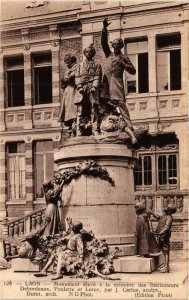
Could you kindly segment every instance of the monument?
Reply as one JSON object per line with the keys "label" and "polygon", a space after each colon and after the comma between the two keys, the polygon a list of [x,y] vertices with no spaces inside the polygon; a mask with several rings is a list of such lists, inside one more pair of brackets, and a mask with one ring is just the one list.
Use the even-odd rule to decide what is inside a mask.
{"label": "monument", "polygon": [[[125,95],[123,79],[123,73],[126,69],[129,73],[135,74],[135,70],[128,56],[123,55],[121,51],[123,44],[123,40],[115,40],[113,43],[114,52],[111,52],[106,41],[108,23],[105,18],[102,34],[102,44],[107,60],[106,70],[104,71],[100,65],[95,63],[95,50],[93,46],[84,49],[84,54],[86,58],[78,67],[75,73],[75,95],[72,100],[77,107],[76,124],[76,131],[73,127],[73,133],[67,139],[63,139],[58,151],[54,155],[54,161],[57,165],[61,176],[66,179],[66,172],[76,172],[77,176],[73,175],[67,184],[65,180],[64,191],[62,196],[64,204],[63,211],[64,218],[70,217],[81,221],[87,230],[92,230],[96,236],[103,238],[111,245],[120,245],[123,255],[135,255],[134,237],[135,227],[135,211],[134,182],[133,171],[136,154],[133,145],[137,143],[134,131],[132,127],[128,111],[125,102]],[[109,180],[103,178],[102,174],[105,169]],[[104,74],[102,78],[102,70]]]}

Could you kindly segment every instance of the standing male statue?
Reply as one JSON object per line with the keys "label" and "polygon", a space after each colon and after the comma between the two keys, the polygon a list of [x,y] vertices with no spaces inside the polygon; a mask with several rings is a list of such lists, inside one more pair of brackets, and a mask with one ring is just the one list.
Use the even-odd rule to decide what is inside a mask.
{"label": "standing male statue", "polygon": [[98,111],[99,107],[99,85],[101,80],[102,74],[101,65],[96,63],[94,60],[94,57],[96,53],[95,49],[92,45],[84,50],[84,54],[86,59],[78,65],[76,77],[76,81],[77,89],[78,93],[76,93],[75,103],[77,106],[77,136],[82,135],[82,128],[81,124],[82,122],[82,118],[87,115],[88,111],[91,118],[92,134],[95,135],[99,134],[99,115]]}
{"label": "standing male statue", "polygon": [[119,38],[113,41],[112,45],[114,52],[111,51],[108,42],[108,34],[107,27],[111,24],[108,23],[106,17],[103,22],[103,26],[101,40],[102,48],[104,52],[106,59],[106,64],[103,70],[104,74],[102,84],[101,97],[107,100],[112,104],[116,105],[117,109],[121,115],[126,125],[125,132],[128,133],[131,138],[133,144],[137,142],[137,141],[134,135],[133,130],[131,123],[129,113],[125,101],[125,94],[123,78],[123,74],[125,70],[133,75],[137,72],[136,71],[130,60],[128,56],[123,54],[121,50],[124,46],[123,40]]}
{"label": "standing male statue", "polygon": [[59,116],[59,121],[69,127],[69,130],[70,136],[73,132],[73,123],[75,122],[76,118],[76,111],[77,109],[74,103],[75,92],[76,92],[75,76],[77,65],[77,58],[74,56],[70,54],[66,54],[64,58],[64,61],[67,66],[67,69],[61,81],[61,86],[63,90],[63,97],[61,103],[60,111]]}

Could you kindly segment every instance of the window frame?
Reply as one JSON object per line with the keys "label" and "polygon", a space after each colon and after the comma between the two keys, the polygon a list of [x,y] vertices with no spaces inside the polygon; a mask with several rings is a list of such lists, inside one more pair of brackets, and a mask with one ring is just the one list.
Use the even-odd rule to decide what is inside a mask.
{"label": "window frame", "polygon": [[[141,180],[142,182],[142,184],[140,185],[135,185],[136,188],[140,190],[142,189],[143,190],[148,190],[152,188],[153,184],[153,170],[152,165],[153,167],[153,162],[152,155],[148,153],[143,154],[145,155],[139,155],[139,156],[138,160],[139,159],[141,158],[142,162],[141,164],[142,168],[141,172],[140,172],[142,176]],[[146,157],[150,157],[151,159],[151,184],[145,184],[145,180],[144,176],[145,178],[144,171],[144,160]]]}
{"label": "window frame", "polygon": [[[53,87],[52,69],[52,55],[51,51],[46,51],[44,52],[37,52],[33,53],[31,58],[32,60],[32,92],[33,104],[34,106],[38,105],[49,104],[53,103],[53,91],[52,93]],[[46,67],[51,67],[51,101],[46,102],[44,103],[40,103],[39,99],[39,94],[38,96],[36,100],[36,90],[37,88],[35,83],[36,81],[36,77],[35,70],[37,69],[48,68]],[[43,62],[35,62],[35,58],[38,57],[45,55],[45,54],[49,54],[50,58],[49,61]],[[38,95],[39,93],[39,91],[38,89]]]}
{"label": "window frame", "polygon": [[[126,93],[128,97],[128,95],[139,94],[139,95],[149,93],[149,57],[148,44],[148,40],[146,37],[140,38],[133,39],[133,41],[129,39],[127,40],[126,38],[125,43],[125,47],[126,53],[128,52],[128,55],[129,59],[133,56],[135,56],[135,67],[136,71],[135,76],[135,80],[133,80],[134,81],[136,81],[136,92],[128,92],[128,81],[129,81],[133,81],[131,80],[128,80],[128,76],[125,71],[125,81]],[[148,66],[148,91],[143,92],[139,92],[139,62],[139,55],[141,55],[142,54],[147,54]],[[140,51],[137,51],[137,48],[133,53],[129,53],[127,50],[127,44],[134,43],[140,43],[141,42],[146,42],[147,44],[146,49],[140,49]],[[131,61],[132,63],[132,60]]]}
{"label": "window frame", "polygon": [[[158,38],[161,38],[161,35],[157,35],[159,36],[156,36],[156,62],[157,76],[156,81],[157,79],[157,92],[160,93],[167,91],[168,92],[177,91],[181,91],[182,89],[182,78],[180,75],[180,89],[171,89],[171,73],[170,71],[171,67],[170,62],[171,64],[170,54],[171,56],[171,51],[178,50],[180,50],[180,74],[182,71],[182,66],[181,49],[181,44],[182,43],[168,46],[163,46],[159,48],[158,47]],[[159,52],[165,52],[167,55],[167,69],[168,79],[167,77],[168,84],[168,88],[165,90],[159,90],[158,87],[158,61],[157,57]],[[167,37],[170,37],[174,35],[175,34],[167,34]],[[162,35],[162,37],[164,36],[166,35]],[[175,35],[177,35],[176,33]]]}
{"label": "window frame", "polygon": [[[25,86],[24,69],[24,59],[22,55],[15,56],[22,59],[23,61],[23,65],[12,66],[8,66],[8,60],[12,58],[12,59],[15,58],[14,56],[12,57],[5,57],[5,61],[4,65],[5,71],[5,78],[4,76],[5,82],[5,98],[6,108],[21,107],[25,106]],[[11,97],[11,106],[9,106],[9,86],[8,77],[8,73],[15,71],[19,71],[22,70],[23,72],[23,104],[21,105],[13,105],[13,103],[12,94]]]}
{"label": "window frame", "polygon": [[[178,189],[178,188],[180,184],[179,178],[179,174],[178,169],[179,171],[179,165],[178,152],[172,151],[174,152],[160,152],[156,153],[156,176],[157,190],[173,190]],[[175,184],[170,184],[169,181],[169,172],[168,159],[170,155],[174,155],[176,156],[177,176],[177,183]],[[161,156],[166,156],[166,175],[167,183],[165,184],[160,185],[159,182],[159,176],[158,171],[159,173],[158,166],[158,158]]]}
{"label": "window frame", "polygon": [[[179,154],[178,150],[171,150],[167,151],[162,149],[162,150],[157,149],[156,151],[150,152],[147,151],[143,152],[139,151],[138,154],[138,158],[143,158],[147,156],[151,156],[152,174],[152,184],[150,185],[144,185],[144,168],[142,164],[142,185],[135,185],[135,181],[134,183],[135,187],[135,191],[145,191],[150,190],[154,192],[170,190],[178,190],[180,186],[180,182],[179,163]],[[177,183],[175,184],[171,184],[167,181],[169,181],[169,177],[168,158],[171,154],[176,156],[177,176]],[[159,182],[159,178],[158,171],[159,173],[158,166],[158,158],[163,155],[165,155],[167,164],[166,167],[166,173],[167,183],[164,185],[160,185]]]}
{"label": "window frame", "polygon": [[[44,181],[50,178],[46,178],[46,171],[48,166],[47,163],[47,154],[54,154],[54,149],[50,150],[36,151],[36,146],[38,142],[52,142],[52,149],[53,147],[53,141],[51,140],[36,140],[34,146],[34,171],[35,169],[34,176],[34,191],[35,198],[36,200],[45,199],[45,195],[42,196],[44,197],[38,197],[37,194],[37,178],[36,155],[38,155],[42,156],[43,162],[43,181]],[[53,171],[54,173],[54,168]]]}
{"label": "window frame", "polygon": [[[16,158],[16,161],[18,161],[18,157],[24,157],[25,175],[25,183],[26,181],[26,153],[24,152],[9,153],[9,146],[10,144],[8,142],[7,147],[7,180],[8,190],[7,194],[8,198],[8,202],[23,201],[27,200],[26,199],[26,183],[24,186],[24,197],[19,197],[13,198],[9,197],[11,196],[11,187],[10,189],[11,184],[10,173],[11,173],[10,166],[10,158]],[[18,176],[18,183],[20,187],[19,175],[20,169],[18,169],[17,168],[16,173]],[[18,186],[18,193],[20,193],[20,190]],[[18,143],[20,142],[16,142],[14,143]],[[14,183],[17,182],[16,180]],[[19,165],[21,164],[16,164]],[[15,193],[16,195],[16,190]]]}

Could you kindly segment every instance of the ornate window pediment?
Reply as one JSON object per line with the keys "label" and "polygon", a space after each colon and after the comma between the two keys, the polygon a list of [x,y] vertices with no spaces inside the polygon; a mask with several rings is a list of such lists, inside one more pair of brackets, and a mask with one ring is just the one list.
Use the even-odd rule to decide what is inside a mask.
{"label": "ornate window pediment", "polygon": [[26,5],[26,9],[33,8],[35,8],[45,6],[48,4],[48,1],[40,0],[36,1],[28,1],[28,3]]}

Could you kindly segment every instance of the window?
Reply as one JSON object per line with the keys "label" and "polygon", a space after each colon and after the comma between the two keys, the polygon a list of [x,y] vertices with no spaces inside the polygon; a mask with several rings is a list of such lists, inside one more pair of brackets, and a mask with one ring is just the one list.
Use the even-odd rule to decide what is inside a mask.
{"label": "window", "polygon": [[135,164],[134,175],[134,179],[136,190],[165,190],[176,189],[179,183],[178,172],[178,140],[174,134],[163,134],[157,136],[152,137],[148,136],[142,141],[141,148],[144,150],[139,150],[138,155],[138,159]]}
{"label": "window", "polygon": [[177,158],[176,154],[166,154],[162,155],[158,155],[158,163],[157,161],[158,167],[158,187],[161,188],[164,186],[167,187],[175,187],[173,186],[177,185]]}
{"label": "window", "polygon": [[151,186],[152,184],[152,167],[151,156],[140,156],[137,163],[135,168],[134,175],[135,185],[140,186]]}
{"label": "window", "polygon": [[128,55],[131,61],[135,67],[136,69],[136,73],[135,75],[131,75],[127,73],[127,84],[126,82],[127,88],[127,93],[145,93],[149,91],[148,69],[148,61],[147,44],[147,40],[139,40],[141,41],[136,41],[128,42],[126,40],[126,46]]}
{"label": "window", "polygon": [[173,35],[159,36],[157,38],[157,88],[158,92],[164,91],[167,90],[169,91],[174,90],[180,90],[181,88],[181,49],[180,51],[181,38],[180,34],[171,34]]}
{"label": "window", "polygon": [[25,144],[20,142],[17,143],[9,143],[7,149],[8,147],[8,196],[9,200],[14,200],[25,199],[26,197],[26,187],[25,183],[26,179],[26,172],[25,151]]}
{"label": "window", "polygon": [[20,57],[15,57],[7,58],[5,62],[6,70],[6,88],[7,102],[7,106],[10,107],[23,106],[24,104],[24,67],[23,56],[18,56]]}
{"label": "window", "polygon": [[35,105],[40,104],[44,104],[53,102],[52,101],[52,62],[51,53],[47,52],[47,53],[34,54],[32,58],[33,64],[33,91],[34,103]]}
{"label": "window", "polygon": [[43,187],[43,183],[45,180],[49,180],[53,178],[54,172],[54,166],[53,161],[54,163],[53,146],[53,142],[48,140],[44,141],[37,141],[35,144],[35,190],[36,198],[43,198],[44,196]]}

